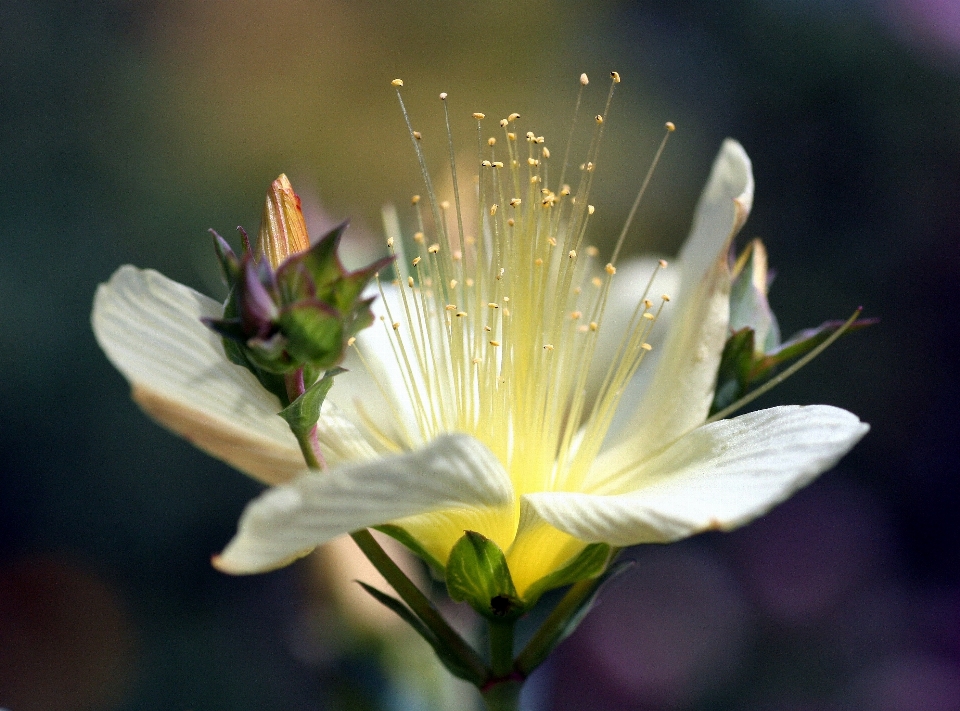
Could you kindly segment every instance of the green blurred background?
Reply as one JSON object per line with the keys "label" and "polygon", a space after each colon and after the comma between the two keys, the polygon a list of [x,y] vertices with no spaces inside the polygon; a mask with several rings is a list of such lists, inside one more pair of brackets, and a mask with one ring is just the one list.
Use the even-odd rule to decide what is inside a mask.
{"label": "green blurred background", "polygon": [[678,126],[635,227],[631,250],[672,254],[681,243],[713,156],[726,135],[740,140],[754,161],[757,200],[743,237],[763,237],[778,275],[770,298],[785,334],[863,308],[881,324],[847,338],[757,405],[822,402],[848,408],[873,425],[871,433],[837,469],[764,520],[730,536],[706,536],[672,547],[633,551],[638,565],[610,588],[603,604],[532,683],[528,709],[684,709],[946,711],[960,710],[960,348],[960,4],[955,0],[732,0],[565,3],[554,0],[385,2],[138,0],[87,2],[0,1],[0,389],[0,706],[30,710],[417,709],[375,661],[376,642],[353,637],[324,605],[306,564],[259,578],[231,579],[212,571],[207,560],[233,533],[237,516],[259,487],[152,424],[128,399],[126,384],[97,348],[88,324],[93,291],[122,263],[151,267],[205,292],[221,295],[207,227],[230,235],[237,224],[256,230],[265,186],[282,171],[290,175],[315,225],[350,217],[357,255],[374,253],[383,203],[403,203],[422,188],[390,79],[403,77],[406,100],[436,173],[443,170],[445,153],[439,92],[449,92],[458,144],[470,153],[474,110],[496,119],[514,110],[557,151],[563,145],[581,71],[590,74],[587,115],[600,111],[610,69],[622,74],[600,158],[591,239],[610,249],[668,120]]}

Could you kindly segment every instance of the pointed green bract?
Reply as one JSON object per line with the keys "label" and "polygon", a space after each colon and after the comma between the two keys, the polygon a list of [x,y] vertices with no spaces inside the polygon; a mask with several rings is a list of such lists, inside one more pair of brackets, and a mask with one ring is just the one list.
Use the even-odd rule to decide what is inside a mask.
{"label": "pointed green bract", "polygon": [[478,533],[468,530],[452,549],[446,568],[446,580],[448,593],[453,600],[459,602],[466,601],[479,613],[488,618],[511,619],[516,618],[526,609],[517,594],[502,550],[493,541]]}
{"label": "pointed green bract", "polygon": [[298,438],[309,433],[316,424],[318,420],[323,402],[333,384],[333,378],[341,373],[345,372],[345,369],[337,367],[327,371],[322,378],[306,389],[304,393],[297,398],[278,414],[287,421],[292,431]]}

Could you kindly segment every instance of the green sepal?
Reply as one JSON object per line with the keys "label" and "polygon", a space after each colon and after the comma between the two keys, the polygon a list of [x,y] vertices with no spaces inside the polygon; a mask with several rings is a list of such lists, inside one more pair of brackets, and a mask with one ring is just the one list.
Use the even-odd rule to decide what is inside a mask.
{"label": "green sepal", "polygon": [[554,648],[575,631],[577,627],[592,607],[602,587],[610,580],[634,565],[632,561],[624,561],[609,568],[599,576],[591,580],[582,580],[571,587],[517,657],[515,661],[515,670],[526,677],[547,658]]}
{"label": "green sepal", "polygon": [[464,536],[454,545],[447,563],[445,575],[448,593],[453,600],[459,602],[466,601],[479,613],[488,618],[502,620],[516,619],[527,609],[517,594],[502,550],[495,542],[476,532],[466,531]]}
{"label": "green sepal", "polygon": [[752,380],[751,376],[754,363],[754,330],[746,326],[732,334],[725,344],[718,370],[717,383],[713,400],[709,414],[711,415],[722,410],[745,395]]}
{"label": "green sepal", "polygon": [[611,547],[604,543],[595,543],[587,546],[572,560],[562,568],[542,578],[531,585],[524,597],[524,603],[529,610],[539,599],[541,595],[550,590],[572,584],[581,580],[593,578],[603,573],[611,557]]}
{"label": "green sepal", "polygon": [[460,659],[456,653],[446,647],[421,619],[399,600],[361,581],[357,581],[360,586],[376,600],[395,613],[416,631],[433,649],[439,659],[451,674],[479,687],[487,681],[487,675],[481,676],[467,663]]}
{"label": "green sepal", "polygon": [[[833,320],[823,323],[816,327],[803,330],[795,334],[776,349],[755,360],[750,375],[751,380],[758,380],[766,378],[778,366],[803,356],[818,346],[844,325],[844,321]],[[849,326],[846,332],[851,332],[877,323],[878,319],[860,319]]]}
{"label": "green sepal", "polygon": [[309,433],[317,423],[323,402],[333,384],[333,377],[347,371],[343,368],[336,367],[329,370],[286,407],[278,413],[282,417],[286,420],[294,434],[299,438]]}
{"label": "green sepal", "polygon": [[342,360],[345,347],[344,327],[339,313],[328,305],[316,300],[304,300],[285,307],[276,320],[280,331],[286,339],[285,350],[291,359],[298,364],[308,363],[315,367],[322,368],[333,366]]}
{"label": "green sepal", "polygon": [[420,544],[418,540],[401,527],[393,524],[384,524],[373,527],[374,529],[383,533],[398,541],[407,548],[428,565],[431,571],[439,580],[443,580],[445,575],[445,568],[440,561],[431,554]]}

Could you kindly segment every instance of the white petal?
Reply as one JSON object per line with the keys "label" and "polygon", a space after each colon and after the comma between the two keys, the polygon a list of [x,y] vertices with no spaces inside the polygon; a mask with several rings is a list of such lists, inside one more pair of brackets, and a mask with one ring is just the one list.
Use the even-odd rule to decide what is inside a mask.
{"label": "white petal", "polygon": [[513,489],[508,475],[494,455],[476,439],[463,435],[446,435],[417,451],[362,464],[348,465],[322,473],[311,472],[286,485],[271,489],[249,504],[240,520],[238,532],[222,554],[215,559],[215,565],[225,572],[240,574],[260,572],[281,566],[341,534],[417,514],[450,508],[503,506],[513,501]]}
{"label": "white petal", "polygon": [[753,203],[754,183],[750,159],[740,144],[732,139],[725,139],[713,165],[708,181],[697,205],[690,233],[677,259],[683,270],[684,292],[693,288],[727,242],[729,237],[740,230],[748,216]]}
{"label": "white petal", "polygon": [[870,429],[849,412],[829,406],[788,406],[764,410],[702,426],[633,471],[613,472],[605,488],[592,493],[537,493],[525,497],[538,514],[555,527],[587,542],[605,542],[619,546],[676,540],[704,530],[736,528],[761,515],[832,466]]}
{"label": "white petal", "polygon": [[[91,319],[97,340],[111,361],[131,383],[134,400],[152,417],[208,453],[269,484],[284,481],[305,469],[302,453],[286,422],[275,414],[281,409],[277,398],[265,390],[250,372],[227,361],[219,337],[199,321],[201,317],[221,317],[222,305],[154,271],[123,266],[97,290]],[[369,448],[350,424],[332,413],[325,413],[320,426],[321,444],[330,461],[369,455]]]}

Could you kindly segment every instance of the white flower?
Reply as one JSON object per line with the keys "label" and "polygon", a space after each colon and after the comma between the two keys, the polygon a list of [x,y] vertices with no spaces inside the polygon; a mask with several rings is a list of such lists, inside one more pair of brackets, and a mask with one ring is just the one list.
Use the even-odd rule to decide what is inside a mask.
{"label": "white flower", "polygon": [[[134,399],[153,417],[209,453],[274,486],[247,507],[236,536],[215,562],[224,571],[247,574],[277,567],[346,532],[390,522],[403,529],[441,566],[465,529],[482,533],[504,549],[519,596],[596,541],[618,546],[675,540],[709,529],[732,529],[757,517],[836,463],[869,429],[852,414],[830,406],[777,407],[705,425],[728,327],[730,279],[727,248],[749,213],[754,189],[749,160],[737,142],[726,140],[715,163],[678,266],[661,273],[674,287],[669,328],[657,323],[661,301],[644,293],[653,265],[637,283],[637,266],[603,267],[580,241],[590,209],[581,195],[545,191],[538,181],[542,148],[535,137],[529,141],[530,160],[508,145],[518,168],[481,168],[482,223],[476,239],[415,237],[416,254],[400,255],[403,272],[399,286],[383,285],[380,309],[384,321],[361,333],[356,344],[364,365],[337,380],[319,422],[318,437],[330,470],[306,471],[297,442],[278,413],[280,405],[249,372],[226,361],[219,338],[199,321],[221,315],[221,305],[155,272],[123,267],[96,293],[93,328],[108,357],[132,384]],[[440,208],[435,208],[439,222],[456,222]]]}

